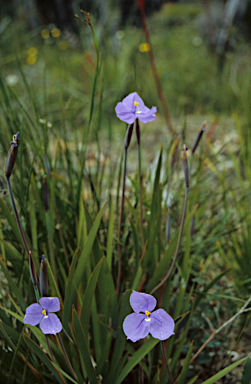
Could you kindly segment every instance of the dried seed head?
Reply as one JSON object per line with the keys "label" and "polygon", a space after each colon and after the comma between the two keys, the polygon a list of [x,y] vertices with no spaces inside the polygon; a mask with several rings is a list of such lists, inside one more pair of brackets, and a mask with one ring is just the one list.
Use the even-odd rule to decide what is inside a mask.
{"label": "dried seed head", "polygon": [[13,141],[10,143],[11,147],[8,153],[5,165],[5,173],[6,177],[10,177],[12,173],[16,160],[18,148],[19,132],[13,136]]}
{"label": "dried seed head", "polygon": [[189,185],[189,168],[188,163],[187,156],[186,152],[188,148],[185,146],[187,145],[183,145],[183,164],[184,174],[186,186],[188,189]]}
{"label": "dried seed head", "polygon": [[200,130],[196,135],[192,145],[191,151],[193,152],[191,153],[194,153],[199,144],[200,141],[202,137],[203,133],[206,129],[206,122],[204,122]]}

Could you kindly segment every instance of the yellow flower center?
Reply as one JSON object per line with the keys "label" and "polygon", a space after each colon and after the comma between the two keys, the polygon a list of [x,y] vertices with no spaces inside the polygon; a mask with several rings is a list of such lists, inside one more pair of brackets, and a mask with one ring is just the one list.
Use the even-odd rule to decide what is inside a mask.
{"label": "yellow flower center", "polygon": [[136,113],[140,114],[141,112],[139,109],[138,104],[139,106],[139,102],[134,101],[134,104],[136,108],[137,106],[137,110]]}
{"label": "yellow flower center", "polygon": [[148,322],[151,321],[150,317],[149,317],[151,313],[152,312],[146,311],[145,310],[145,315],[148,317],[144,320]]}
{"label": "yellow flower center", "polygon": [[46,319],[48,316],[46,314],[46,310],[43,310],[42,313]]}

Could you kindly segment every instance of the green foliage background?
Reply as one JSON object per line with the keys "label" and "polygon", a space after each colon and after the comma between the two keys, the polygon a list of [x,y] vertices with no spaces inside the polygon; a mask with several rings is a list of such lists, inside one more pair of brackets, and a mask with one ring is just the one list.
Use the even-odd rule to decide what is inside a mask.
{"label": "green foliage background", "polygon": [[[199,20],[203,15],[202,7],[196,4],[167,4],[148,20],[154,54],[163,89],[170,111],[175,131],[173,136],[167,131],[146,52],[139,51],[140,44],[145,43],[143,32],[139,27],[128,25],[123,30],[118,28],[118,8],[111,9],[109,21],[103,27],[93,19],[94,35],[87,24],[78,21],[80,38],[62,31],[60,37],[43,39],[41,33],[47,26],[28,31],[23,20],[2,19],[0,26],[1,91],[0,142],[1,186],[0,210],[1,282],[1,357],[1,373],[8,383],[63,382],[120,383],[135,382],[141,374],[147,383],[167,383],[168,377],[162,366],[160,346],[153,337],[135,345],[127,341],[121,327],[124,317],[130,313],[129,296],[132,289],[149,293],[162,279],[170,266],[178,240],[180,216],[185,188],[181,154],[171,171],[172,146],[179,132],[188,148],[191,181],[183,239],[174,272],[163,288],[155,293],[160,305],[176,319],[176,334],[167,342],[167,354],[172,374],[178,383],[214,383],[240,363],[241,359],[230,365],[228,350],[239,348],[247,358],[246,335],[250,327],[249,312],[242,315],[229,327],[212,340],[191,366],[190,359],[212,332],[238,311],[250,294],[250,46],[236,29],[232,31],[233,50],[227,53],[224,67],[220,72],[218,57],[209,50],[199,28]],[[63,353],[55,337],[46,338],[37,327],[24,327],[22,320],[27,306],[35,301],[26,258],[16,223],[13,216],[4,178],[4,165],[12,135],[18,131],[20,135],[18,157],[11,181],[20,216],[37,268],[43,253],[48,261],[50,295],[60,297],[62,310],[59,315],[70,338],[63,334],[62,338],[77,380],[65,364]],[[137,90],[148,106],[156,105],[159,113],[153,123],[142,126],[144,237],[148,240],[143,251],[140,239],[139,198],[136,144],[135,134],[128,152],[128,172],[122,236],[122,280],[119,295],[115,292],[117,273],[117,227],[120,203],[121,175],[125,127],[115,116],[114,107],[124,96]],[[206,118],[207,130],[194,156],[190,152],[194,137]],[[48,216],[43,208],[42,193],[45,174],[49,182],[50,207]],[[171,240],[167,245],[165,227],[168,213],[171,219]],[[247,359],[241,382],[246,384],[251,365]],[[191,233],[191,222],[195,217],[195,227]]]}

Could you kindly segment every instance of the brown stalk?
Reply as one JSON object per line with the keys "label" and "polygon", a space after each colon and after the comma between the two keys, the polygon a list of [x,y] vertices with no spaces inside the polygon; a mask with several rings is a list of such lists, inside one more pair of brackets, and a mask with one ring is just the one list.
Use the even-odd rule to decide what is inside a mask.
{"label": "brown stalk", "polygon": [[173,133],[173,129],[169,112],[167,104],[165,100],[161,84],[157,70],[153,53],[150,40],[150,35],[147,24],[146,19],[145,11],[144,10],[145,0],[138,0],[138,6],[140,11],[143,30],[147,44],[149,45],[150,49],[148,52],[148,55],[151,67],[155,82],[159,99],[161,103],[165,118],[168,129],[171,134]]}

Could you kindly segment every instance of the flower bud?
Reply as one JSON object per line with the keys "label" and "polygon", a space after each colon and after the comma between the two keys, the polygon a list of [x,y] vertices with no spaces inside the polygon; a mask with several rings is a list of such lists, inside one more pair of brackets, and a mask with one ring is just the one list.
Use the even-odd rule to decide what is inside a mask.
{"label": "flower bud", "polygon": [[125,149],[128,149],[131,139],[133,130],[133,127],[134,123],[133,123],[129,125],[128,126],[127,130],[126,132],[124,146],[125,144]]}
{"label": "flower bud", "polygon": [[46,261],[44,257],[44,255],[42,255],[42,259],[40,269],[40,292],[42,297],[44,297],[48,296],[48,276],[47,272]]}
{"label": "flower bud", "polygon": [[187,149],[186,145],[183,145],[183,164],[184,174],[186,186],[188,189],[189,185],[189,168],[188,164],[187,155],[186,153]]}
{"label": "flower bud", "polygon": [[43,202],[44,208],[46,212],[49,210],[49,191],[48,184],[46,176],[44,176],[43,193]]}
{"label": "flower bud", "polygon": [[10,143],[11,147],[8,153],[5,165],[5,173],[6,177],[10,177],[12,173],[16,160],[18,148],[19,132],[17,132],[17,134],[13,136],[13,141]]}

